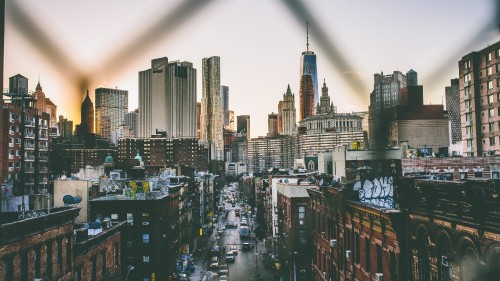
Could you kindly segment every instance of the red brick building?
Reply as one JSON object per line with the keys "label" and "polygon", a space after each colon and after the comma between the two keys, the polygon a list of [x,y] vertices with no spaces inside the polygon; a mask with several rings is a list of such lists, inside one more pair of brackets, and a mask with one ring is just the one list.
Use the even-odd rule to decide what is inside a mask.
{"label": "red brick building", "polygon": [[112,225],[110,220],[109,222],[103,222],[100,230],[90,230],[97,235],[89,235],[89,230],[90,229],[80,228],[84,225],[79,225],[75,227],[77,233],[74,246],[74,281],[85,280],[121,280],[121,228],[125,223],[123,222]]}
{"label": "red brick building", "polygon": [[11,281],[17,280],[24,281],[33,280],[37,278],[46,278],[50,280],[73,280],[73,252],[74,240],[73,235],[74,221],[80,209],[74,208],[53,208],[48,215],[46,210],[29,211],[16,213],[2,213],[0,229],[0,280]]}

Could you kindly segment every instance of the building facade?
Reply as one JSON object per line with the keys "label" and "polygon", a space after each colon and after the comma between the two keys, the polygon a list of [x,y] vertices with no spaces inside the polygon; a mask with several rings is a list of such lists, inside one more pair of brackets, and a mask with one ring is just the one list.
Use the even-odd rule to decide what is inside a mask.
{"label": "building facade", "polygon": [[314,106],[319,103],[319,97],[320,99],[319,93],[317,73],[317,65],[316,56],[313,51],[309,50],[308,31],[308,26],[307,28],[307,36],[306,51],[302,52],[300,63],[300,75],[301,79],[304,75],[310,75],[311,79],[311,84],[313,91],[313,115],[314,113]]}
{"label": "building facade", "polygon": [[246,140],[250,140],[250,115],[239,115],[241,116],[237,116],[237,134],[240,136],[244,138],[246,138]]}
{"label": "building facade", "polygon": [[138,137],[139,131],[139,111],[137,108],[136,110],[126,113],[124,117],[124,125],[128,126],[132,131],[133,138],[134,137]]}
{"label": "building facade", "polygon": [[272,113],[270,114],[268,114],[268,131],[267,136],[269,137],[276,136],[279,134],[278,131],[278,114]]}
{"label": "building facade", "polygon": [[500,97],[496,94],[500,88],[500,41],[479,51],[472,52],[462,57],[459,63],[460,112],[461,120],[461,127],[463,142],[463,155],[471,157],[478,156],[500,154],[500,132],[499,123],[500,119],[498,111],[500,107]]}
{"label": "building facade", "polygon": [[190,62],[181,62],[177,61],[169,62],[167,57],[152,60],[150,69],[139,72],[139,123],[140,137],[149,137],[154,134],[161,132],[166,132],[168,138],[191,138],[196,136],[196,70]]}
{"label": "building facade", "polygon": [[83,135],[92,134],[94,133],[94,107],[93,103],[90,99],[88,89],[84,100],[81,107],[81,122],[80,129],[79,133]]}
{"label": "building facade", "polygon": [[229,129],[230,125],[231,117],[230,119],[229,100],[229,88],[230,87],[222,85],[224,86],[221,86],[221,94],[223,110],[224,120],[224,128]]}
{"label": "building facade", "polygon": [[445,87],[446,103],[446,109],[448,112],[449,123],[450,129],[450,135],[451,143],[455,144],[462,141],[461,123],[460,112],[460,100],[459,79],[452,79],[450,85],[450,86]]}
{"label": "building facade", "polygon": [[124,124],[124,117],[128,110],[128,91],[126,90],[103,88],[102,87],[95,89],[95,118],[96,134],[107,139],[111,139],[111,134],[120,126]]}
{"label": "building facade", "polygon": [[55,126],[55,125],[57,121],[57,106],[50,100],[51,99],[46,97],[40,84],[40,82],[38,82],[38,83],[35,90],[34,95],[37,101],[36,106],[40,114],[43,112],[48,113],[50,116],[50,122],[49,126]]}
{"label": "building facade", "polygon": [[223,109],[221,98],[220,58],[216,56],[202,59],[203,70],[202,77],[202,94],[200,122],[200,140],[210,143],[212,153],[210,156],[210,160],[224,160],[224,154],[223,131],[224,124]]}
{"label": "building facade", "polygon": [[285,94],[283,94],[283,100],[279,102],[278,109],[278,121],[279,133],[282,135],[290,135],[297,134],[297,124],[295,102],[295,95],[291,93],[290,85],[288,85],[287,90]]}
{"label": "building facade", "polygon": [[315,107],[314,98],[315,93],[313,85],[313,81],[309,73],[301,76],[299,93],[300,97],[300,102],[299,100],[300,106],[299,121],[304,119],[309,116],[313,115],[315,111]]}

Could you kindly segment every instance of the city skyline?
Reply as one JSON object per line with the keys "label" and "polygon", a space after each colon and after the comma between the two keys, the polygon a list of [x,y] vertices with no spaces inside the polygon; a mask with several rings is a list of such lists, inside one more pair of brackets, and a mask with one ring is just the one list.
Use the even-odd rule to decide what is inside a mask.
{"label": "city skyline", "polygon": [[[309,21],[309,49],[317,54],[318,80],[328,79],[332,100],[340,112],[367,111],[374,73],[390,73],[396,69],[404,73],[415,68],[425,89],[424,103],[442,103],[450,79],[458,77],[458,62],[465,54],[482,49],[498,40],[498,31],[487,29],[494,20],[495,1],[451,1],[421,3],[417,6],[393,1],[381,3],[324,3],[313,1],[307,5],[260,2],[246,8],[240,1],[230,2],[216,1],[198,6],[180,1],[164,4],[159,0],[147,6],[135,3],[117,6],[115,2],[88,2],[75,5],[53,0],[48,2],[7,1],[6,9],[4,82],[10,77],[18,73],[30,79],[29,89],[33,91],[38,77],[47,97],[55,101],[58,108],[58,115],[62,114],[80,124],[78,109],[85,95],[74,78],[79,75],[88,78],[86,85],[92,91],[100,86],[129,90],[129,109],[138,108],[138,72],[148,67],[152,58],[165,56],[192,62],[194,68],[201,69],[202,57],[221,56],[221,84],[231,87],[231,109],[238,115],[252,115],[252,138],[267,134],[267,115],[275,111],[284,89],[289,83],[294,93],[298,93],[299,85],[300,56],[306,49],[306,21]],[[116,59],[122,49],[137,38],[146,45],[131,52],[130,58],[122,60]],[[20,23],[20,14],[28,17],[41,34],[30,34],[29,23]],[[148,28],[165,17],[172,27],[159,29]],[[47,40],[63,52],[59,57],[50,55]],[[179,6],[185,8],[182,20],[172,16]],[[197,75],[197,100],[201,100],[201,75]],[[148,30],[157,30],[155,39],[143,38],[141,34],[149,34]],[[130,17],[136,10],[147,16],[147,21],[142,17]],[[112,8],[115,15],[112,21],[106,21]],[[65,63],[57,60],[63,57],[68,58]],[[54,11],[59,12],[58,18],[52,16]],[[334,46],[338,51],[333,50],[324,46]],[[259,21],[255,21],[255,14],[259,14]],[[226,17],[215,17],[222,12]],[[458,27],[461,32],[450,32]]]}

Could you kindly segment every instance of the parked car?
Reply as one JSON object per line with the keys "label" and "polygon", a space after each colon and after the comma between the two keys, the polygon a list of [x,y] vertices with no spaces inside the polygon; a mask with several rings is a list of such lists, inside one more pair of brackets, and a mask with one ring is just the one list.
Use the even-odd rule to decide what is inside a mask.
{"label": "parked car", "polygon": [[209,268],[212,269],[217,269],[219,267],[219,263],[218,258],[217,256],[212,256],[214,257],[211,257]]}
{"label": "parked car", "polygon": [[227,276],[225,275],[219,277],[219,281],[228,281],[229,280]]}
{"label": "parked car", "polygon": [[228,276],[229,274],[229,270],[227,265],[225,263],[224,265],[220,265],[219,268],[218,273],[219,271],[219,276],[223,276],[224,275]]}
{"label": "parked car", "polygon": [[250,250],[251,248],[251,247],[250,243],[246,242],[244,242],[243,245],[243,250]]}
{"label": "parked car", "polygon": [[227,252],[226,255],[226,262],[233,262],[235,261],[235,257],[234,253],[230,251],[231,252]]}

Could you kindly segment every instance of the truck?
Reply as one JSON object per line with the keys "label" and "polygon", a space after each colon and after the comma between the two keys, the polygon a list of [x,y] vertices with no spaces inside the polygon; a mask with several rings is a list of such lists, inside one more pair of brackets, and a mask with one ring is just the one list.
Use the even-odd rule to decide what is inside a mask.
{"label": "truck", "polygon": [[250,237],[250,230],[248,226],[241,226],[240,229],[240,238],[245,239]]}

